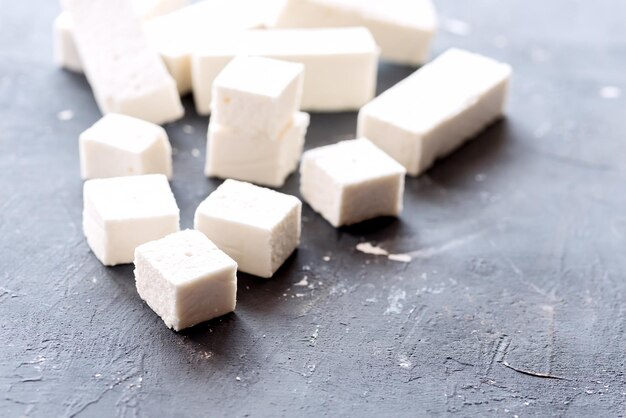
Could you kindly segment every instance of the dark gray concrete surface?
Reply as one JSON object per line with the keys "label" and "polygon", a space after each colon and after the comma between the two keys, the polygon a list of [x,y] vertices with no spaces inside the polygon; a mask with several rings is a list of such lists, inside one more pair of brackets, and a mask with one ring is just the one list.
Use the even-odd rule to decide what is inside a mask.
{"label": "dark gray concrete surface", "polygon": [[[626,90],[626,3],[622,1],[441,0],[442,30],[435,44],[436,55],[451,46],[464,47],[511,63],[515,69],[508,117],[419,178],[407,180],[404,215],[398,220],[386,219],[336,231],[305,206],[302,246],[273,280],[264,281],[241,275],[237,312],[179,334],[170,331],[136,295],[131,266],[104,269],[90,252],[81,233],[81,190],[77,146],[77,135],[100,117],[84,77],[55,69],[51,57],[51,23],[59,8],[54,0],[0,1],[0,415],[8,417],[95,416],[183,417],[204,416],[425,416],[455,414],[461,416],[623,416],[626,409],[625,337],[626,243],[626,98],[605,98]],[[173,189],[180,205],[183,227],[191,227],[194,208],[220,183],[202,176],[207,118],[197,116],[187,99],[188,117],[166,127],[176,151]],[[350,138],[355,132],[356,113],[313,116],[306,148]],[[416,252],[410,265],[356,252],[358,242],[376,243],[393,253]],[[380,77],[381,90],[411,73],[411,69],[382,65]],[[297,195],[298,177],[293,176],[283,190]],[[59,121],[58,112],[72,110],[72,120]],[[305,277],[312,287],[294,286]]]}

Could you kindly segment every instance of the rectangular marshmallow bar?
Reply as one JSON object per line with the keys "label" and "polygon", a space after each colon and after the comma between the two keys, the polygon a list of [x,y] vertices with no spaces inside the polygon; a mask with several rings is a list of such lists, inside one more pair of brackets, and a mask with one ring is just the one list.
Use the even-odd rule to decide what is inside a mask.
{"label": "rectangular marshmallow bar", "polygon": [[402,212],[405,171],[403,167],[366,139],[355,139],[317,148],[304,153],[300,169],[301,177],[300,191],[305,200],[315,211],[319,213],[334,227],[353,224],[381,216],[397,216]]}
{"label": "rectangular marshmallow bar", "polygon": [[231,38],[205,43],[194,52],[192,59],[192,77],[194,97],[197,112],[204,115],[211,112],[211,90],[213,82],[222,69],[237,55],[253,55],[300,63],[305,66],[305,74],[301,109],[313,111],[345,111],[358,109],[374,97],[376,88],[379,50],[369,31],[364,28],[341,28],[336,29],[266,30],[252,30]]}
{"label": "rectangular marshmallow bar", "polygon": [[83,219],[83,229],[89,245],[96,256],[104,265],[109,266],[133,262],[135,248],[140,245],[163,237],[179,230],[179,210],[166,178],[163,174],[149,175],[89,180],[85,182],[83,193],[84,202]]}
{"label": "rectangular marshmallow bar", "polygon": [[237,279],[236,275],[237,263],[216,247],[205,235],[197,231],[187,230],[169,235],[161,239],[141,245],[135,251],[135,277],[138,294],[162,319],[169,328],[179,331],[234,311],[236,303]]}
{"label": "rectangular marshmallow bar", "polygon": [[269,279],[293,252],[299,246],[301,230],[301,201],[295,197],[235,180],[227,180],[200,204],[195,214],[194,227],[205,234],[221,249],[237,262],[240,271]]}
{"label": "rectangular marshmallow bar", "polygon": [[105,116],[80,135],[79,142],[81,169],[82,179],[102,178],[149,174],[163,174],[170,178],[172,177],[172,151],[166,131],[158,125],[128,116],[111,113]]}
{"label": "rectangular marshmallow bar", "polygon": [[217,124],[211,121],[209,128],[205,174],[210,177],[230,178],[272,187],[282,187],[287,177],[296,170],[304,145],[306,132],[309,124],[309,114],[300,112],[294,116],[287,129],[277,138],[270,138],[265,134],[254,132],[249,132]]}
{"label": "rectangular marshmallow bar", "polygon": [[432,165],[436,159],[447,155],[503,115],[506,98],[507,87],[512,71],[510,66],[480,55],[457,49],[450,49],[433,61],[385,92],[361,109],[358,121],[358,135],[369,139],[403,165],[411,175],[419,175]]}
{"label": "rectangular marshmallow bar", "polygon": [[178,89],[180,94],[186,94],[192,90],[191,70],[191,53],[199,45],[216,42],[222,42],[245,30],[261,28],[265,23],[267,10],[263,7],[266,2],[258,0],[204,0],[148,22],[144,26],[149,43],[160,55],[172,77],[176,80]]}
{"label": "rectangular marshmallow bar", "polygon": [[[55,62],[58,66],[75,72],[83,72],[81,60],[77,50],[73,35],[74,25],[68,12],[63,12],[54,20],[53,31],[53,42]],[[137,16],[144,20],[148,20],[171,12],[188,4],[188,0],[132,0],[133,8]]]}
{"label": "rectangular marshmallow bar", "polygon": [[184,112],[175,84],[158,55],[150,49],[142,29],[140,19],[135,16],[130,3],[125,0],[64,0],[64,4],[75,25],[74,36],[86,75],[102,113],[118,113],[135,117],[159,124],[173,121],[182,117]]}
{"label": "rectangular marshmallow bar", "polygon": [[277,28],[332,27],[363,26],[370,30],[381,49],[382,57],[387,60],[401,64],[418,65],[423,64],[428,58],[431,43],[437,29],[437,19],[436,12],[431,0],[288,0],[272,26]]}

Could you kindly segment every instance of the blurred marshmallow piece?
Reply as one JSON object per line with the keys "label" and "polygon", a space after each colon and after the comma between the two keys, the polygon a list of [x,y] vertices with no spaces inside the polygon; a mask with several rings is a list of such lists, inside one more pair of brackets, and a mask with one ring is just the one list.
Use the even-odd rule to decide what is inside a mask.
{"label": "blurred marshmallow piece", "polygon": [[431,0],[287,0],[272,26],[279,28],[333,27],[364,26],[370,30],[381,49],[382,58],[395,63],[411,65],[420,65],[427,61],[432,41],[437,29],[437,14]]}
{"label": "blurred marshmallow piece", "polygon": [[[62,12],[55,20],[53,26],[53,43],[55,62],[58,66],[75,72],[83,72],[81,60],[77,50],[73,36],[73,31],[74,25],[68,12]],[[188,4],[188,0],[132,0],[132,5],[136,15],[144,21],[170,13]]]}
{"label": "blurred marshmallow piece", "polygon": [[295,112],[299,110],[302,95],[303,75],[304,65],[260,57],[237,57],[228,64],[215,80],[213,86],[212,123],[265,134],[271,139],[278,138],[293,119]]}
{"label": "blurred marshmallow piece", "polygon": [[96,257],[106,266],[133,263],[135,248],[140,245],[163,237],[179,230],[179,210],[165,175],[148,175],[89,180],[85,182],[83,190],[84,207],[83,212],[83,230],[89,245]]}
{"label": "blurred marshmallow piece", "polygon": [[247,183],[229,179],[220,186],[196,209],[194,225],[196,229],[202,232],[221,249],[236,261],[240,271],[264,278],[270,278],[293,252],[299,246],[301,230],[301,201],[295,197]]}
{"label": "blurred marshmallow piece", "polygon": [[61,12],[54,21],[53,26],[53,47],[55,64],[61,68],[80,73],[83,72],[82,62],[75,43],[73,35],[74,26],[70,15],[66,12]]}
{"label": "blurred marshmallow piece", "polygon": [[230,178],[272,187],[282,187],[287,177],[296,170],[303,148],[310,117],[307,113],[298,112],[293,118],[284,132],[280,134],[278,138],[271,138],[266,134],[241,130],[236,128],[220,125],[213,122],[210,123],[207,145],[207,156],[205,174],[209,177]]}
{"label": "blurred marshmallow piece", "polygon": [[138,294],[169,328],[179,331],[234,311],[236,304],[237,278],[237,263],[218,248],[201,232],[190,230],[185,230],[142,245],[135,250],[134,271]]}
{"label": "blurred marshmallow piece", "polygon": [[364,28],[339,28],[334,29],[258,30],[252,30],[241,33],[237,36],[227,37],[214,41],[208,41],[196,48],[192,57],[192,76],[194,99],[197,112],[204,115],[211,113],[212,85],[219,72],[238,54],[265,57],[303,64],[305,71],[301,108],[308,111],[335,112],[357,110],[371,100],[375,95],[378,67],[379,49],[370,32]]}
{"label": "blurred marshmallow piece", "polygon": [[79,141],[81,173],[83,179],[105,178],[149,174],[164,174],[169,180],[172,176],[172,150],[167,134],[162,127],[142,120],[127,116],[111,113],[106,115],[80,135]]}
{"label": "blurred marshmallow piece", "polygon": [[436,160],[449,154],[489,125],[503,116],[507,94],[507,86],[512,73],[511,66],[480,55],[457,49],[449,49],[439,57],[379,96],[360,110],[358,121],[358,135],[369,139],[403,165],[410,175],[417,176],[430,167]]}
{"label": "blurred marshmallow piece", "polygon": [[341,142],[307,151],[303,155],[300,169],[301,179],[300,191],[306,202],[335,227],[354,224],[381,216],[397,216],[402,212],[405,169],[368,140],[363,138]]}
{"label": "blurred marshmallow piece", "polygon": [[159,124],[173,121],[182,117],[184,112],[174,81],[167,71],[158,54],[151,49],[143,32],[140,19],[136,17],[130,3],[124,0],[64,0],[63,2],[74,23],[74,38],[88,80],[92,88],[99,107],[103,114],[117,113],[135,117]]}
{"label": "blurred marshmallow piece", "polygon": [[245,30],[263,28],[267,19],[266,16],[272,8],[279,9],[266,0],[205,0],[190,5],[167,15],[151,20],[144,25],[144,29],[151,47],[159,53],[172,77],[176,80],[178,90],[181,95],[191,92],[192,87],[191,72],[191,54],[195,47],[200,45],[224,42]]}

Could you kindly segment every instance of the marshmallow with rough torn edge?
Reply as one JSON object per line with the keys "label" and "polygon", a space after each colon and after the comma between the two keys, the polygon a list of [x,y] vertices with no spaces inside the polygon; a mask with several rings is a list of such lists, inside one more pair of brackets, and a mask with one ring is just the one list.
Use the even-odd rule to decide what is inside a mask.
{"label": "marshmallow with rough torn edge", "polygon": [[217,42],[205,42],[196,48],[192,58],[192,76],[194,100],[198,114],[205,115],[211,113],[212,84],[219,73],[237,54],[259,56],[304,64],[305,72],[301,109],[308,111],[325,112],[336,112],[358,110],[375,96],[378,67],[379,49],[370,32],[365,28],[346,28],[278,30],[252,30],[241,33],[237,36],[224,37]]}
{"label": "marshmallow with rough torn edge", "polygon": [[154,312],[158,314],[167,326],[176,332],[234,311],[236,306],[237,276],[237,263],[219,249],[201,231],[185,230],[167,236],[158,240],[146,243],[136,248],[134,257],[136,287],[139,295]]}
{"label": "marshmallow with rough torn edge", "polygon": [[83,230],[89,245],[96,257],[106,266],[133,263],[135,248],[144,243],[158,239],[179,230],[179,211],[167,179],[163,174],[148,175],[89,180],[85,182],[83,190],[84,207],[83,212]]}
{"label": "marshmallow with rough torn edge", "polygon": [[265,134],[270,138],[278,138],[285,130],[293,118],[295,112],[299,110],[302,95],[303,75],[304,66],[300,64],[259,57],[248,57],[242,56],[236,58],[229,63],[217,77],[213,85],[212,122],[224,126]]}
{"label": "marshmallow with rough torn edge", "polygon": [[381,216],[397,216],[402,212],[405,169],[368,140],[361,138],[321,147],[307,151],[303,155],[300,168],[301,180],[300,190],[305,201],[335,227],[350,225]]}
{"label": "marshmallow with rough torn edge", "polygon": [[208,134],[205,173],[208,177],[230,178],[271,187],[282,187],[287,177],[296,170],[303,148],[310,118],[308,114],[299,112],[293,118],[286,130],[277,139],[271,138],[265,134],[247,131],[217,124],[211,121]]}
{"label": "marshmallow with rough torn edge", "polygon": [[164,174],[171,180],[172,174],[172,149],[166,131],[160,126],[132,117],[110,113],[106,115],[80,135],[79,141],[81,173],[83,179],[105,178],[149,174]]}
{"label": "marshmallow with rough torn edge", "polygon": [[119,113],[160,124],[176,120],[183,116],[184,111],[174,81],[167,71],[158,54],[151,49],[143,32],[140,19],[135,16],[130,3],[124,0],[64,0],[63,2],[74,23],[74,38],[88,79],[99,107],[102,113]]}
{"label": "marshmallow with rough torn edge", "polygon": [[430,51],[430,47],[438,26],[435,8],[431,0],[287,0],[272,26],[278,28],[309,28],[363,26],[370,30],[381,49],[382,58],[399,64],[420,65],[427,61]]}
{"label": "marshmallow with rough torn edge", "polygon": [[264,278],[270,278],[299,245],[301,230],[301,201],[295,197],[247,183],[228,179],[204,200],[198,207],[195,214],[194,226],[237,262],[240,271]]}
{"label": "marshmallow with rough torn edge", "polygon": [[361,109],[358,121],[358,135],[366,137],[404,166],[410,175],[416,176],[428,169],[436,160],[449,154],[489,125],[503,116],[506,100],[508,83],[512,73],[511,66],[480,55],[458,49],[449,49],[436,59],[382,94]]}

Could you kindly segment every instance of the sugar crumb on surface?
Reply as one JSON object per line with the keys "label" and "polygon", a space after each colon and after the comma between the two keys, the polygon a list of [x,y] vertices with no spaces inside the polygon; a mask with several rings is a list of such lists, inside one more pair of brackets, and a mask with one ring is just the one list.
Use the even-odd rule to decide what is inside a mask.
{"label": "sugar crumb on surface", "polygon": [[58,112],[57,116],[58,120],[63,121],[68,121],[73,119],[74,117],[74,113],[72,110],[66,109],[68,110],[65,110]]}
{"label": "sugar crumb on surface", "polygon": [[620,88],[616,86],[603,86],[599,91],[599,96],[604,99],[616,99],[620,97],[621,97],[622,92]]}

